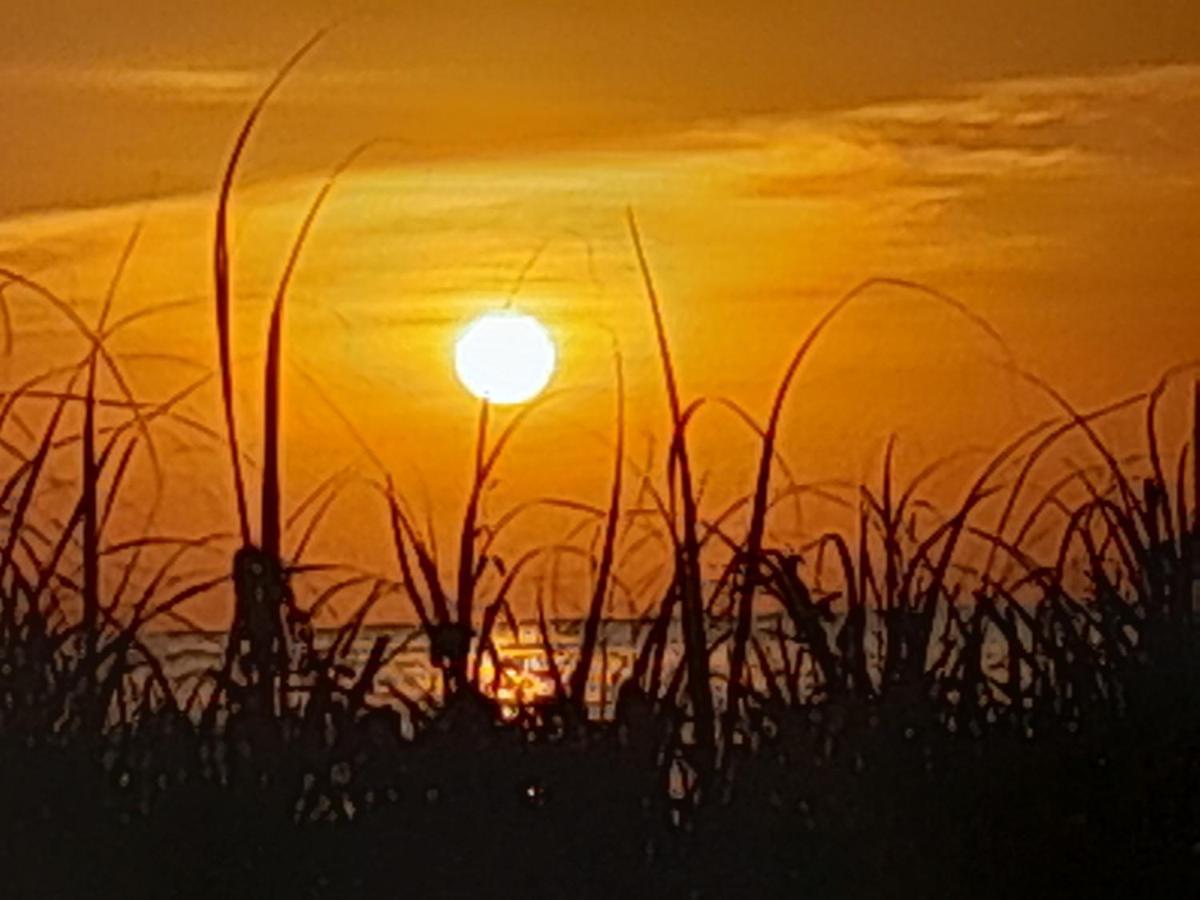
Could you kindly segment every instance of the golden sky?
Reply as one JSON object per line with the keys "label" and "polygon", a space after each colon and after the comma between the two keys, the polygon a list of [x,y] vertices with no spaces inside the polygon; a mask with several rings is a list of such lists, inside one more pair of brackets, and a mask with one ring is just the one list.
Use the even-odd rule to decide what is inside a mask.
{"label": "golden sky", "polygon": [[[1200,12],[1192,2],[869,2],[435,4],[162,2],[12,2],[0,40],[0,264],[40,278],[93,315],[124,243],[137,221],[145,228],[118,298],[122,312],[165,300],[193,300],[132,327],[116,339],[139,393],[159,398],[213,367],[208,249],[216,182],[241,116],[276,66],[319,25],[346,17],[282,89],[253,141],[234,205],[241,427],[254,457],[265,304],[304,210],[323,174],[359,142],[382,138],[337,185],[303,259],[288,308],[286,488],[293,504],[332,470],[363,464],[362,454],[320,397],[330,397],[418,497],[424,480],[447,536],[469,472],[475,407],[450,372],[450,344],[464,321],[507,297],[545,321],[560,344],[559,398],[533,418],[508,455],[492,504],[548,493],[603,502],[613,403],[609,342],[615,332],[627,359],[633,448],[654,431],[662,445],[665,411],[648,315],[623,217],[626,204],[637,208],[688,396],[731,397],[763,416],[773,385],[805,331],[840,293],[870,275],[913,278],[958,296],[1000,329],[1020,363],[1049,378],[1084,408],[1148,387],[1165,367],[1200,354]],[[789,407],[784,452],[804,479],[868,477],[888,433],[897,432],[906,471],[958,447],[992,447],[1053,409],[1006,373],[997,346],[934,302],[883,290],[847,312],[817,349]],[[171,479],[160,528],[233,527],[221,448],[183,425],[166,423],[162,445]],[[696,440],[715,509],[750,485],[753,437],[728,414],[714,410],[697,419]],[[2,366],[6,386],[80,350],[61,323],[14,287],[8,289],[17,342]],[[314,549],[385,569],[383,516],[365,489],[350,489]],[[210,384],[185,404],[196,421],[218,424],[218,395]]]}

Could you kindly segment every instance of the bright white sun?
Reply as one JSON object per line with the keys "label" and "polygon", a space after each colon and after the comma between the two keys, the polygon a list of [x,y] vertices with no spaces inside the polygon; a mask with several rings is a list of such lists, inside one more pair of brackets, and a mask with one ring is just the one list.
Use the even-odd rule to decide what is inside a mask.
{"label": "bright white sun", "polygon": [[507,310],[485,313],[474,320],[460,333],[455,346],[455,367],[458,378],[471,393],[494,404],[511,404],[524,402],[534,397],[544,389],[553,373],[556,361],[556,348],[548,332],[537,319],[529,315]]}

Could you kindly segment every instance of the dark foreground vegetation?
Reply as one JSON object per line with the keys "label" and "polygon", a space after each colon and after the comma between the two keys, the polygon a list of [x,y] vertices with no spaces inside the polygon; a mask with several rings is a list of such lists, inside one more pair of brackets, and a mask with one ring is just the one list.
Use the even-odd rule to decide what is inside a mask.
{"label": "dark foreground vegetation", "polygon": [[[792,380],[821,331],[848,304],[879,287],[921,293],[997,336],[953,299],[902,281],[870,281],[842,297],[799,346],[763,425],[733,406],[762,442],[755,485],[736,505],[715,513],[703,509],[686,437],[698,405],[681,399],[650,273],[630,218],[669,394],[671,432],[664,489],[642,471],[629,486],[619,402],[610,500],[576,536],[593,572],[579,654],[556,678],[555,696],[502,718],[480,673],[511,591],[537,547],[496,574],[478,499],[520,415],[489,444],[487,408],[482,409],[477,473],[453,567],[438,557],[380,465],[380,523],[394,534],[396,571],[376,578],[350,577],[329,589],[366,592],[332,644],[313,638],[314,602],[300,602],[299,548],[284,545],[277,432],[283,313],[288,280],[332,178],[303,224],[271,311],[265,378],[260,523],[253,534],[233,412],[226,212],[238,160],[270,89],[240,133],[219,199],[214,260],[221,382],[239,529],[227,571],[208,579],[185,578],[179,560],[213,539],[109,541],[104,531],[133,455],[153,452],[153,431],[181,397],[149,405],[131,396],[105,341],[123,323],[110,321],[112,291],[94,327],[49,290],[13,270],[0,273],[7,286],[53,304],[78,328],[88,347],[80,362],[5,392],[0,423],[32,402],[53,408],[32,448],[4,447],[11,460],[0,493],[0,897],[148,897],[803,897],[922,898],[1195,896],[1200,889],[1200,663],[1195,616],[1200,582],[1200,386],[1191,439],[1168,455],[1158,446],[1157,409],[1182,366],[1147,393],[1085,413],[1029,374],[1059,411],[996,452],[950,511],[921,500],[937,463],[901,485],[886,450],[879,483],[839,492],[797,482],[775,451],[780,418]],[[584,694],[623,553],[645,537],[630,509],[653,508],[669,574],[662,596],[644,598],[648,626],[610,721],[589,720]],[[378,696],[377,679],[395,650],[382,638],[361,667],[347,666],[345,651],[383,590],[408,596],[445,682],[440,697]],[[143,636],[203,593],[225,588],[237,597],[223,666],[186,685],[170,681]],[[821,492],[848,509],[858,526],[794,547],[774,546],[767,519],[788,498]],[[61,518],[34,516],[52,459],[77,459],[78,493]],[[1102,418],[1138,408],[1146,419],[1145,453],[1120,459],[1095,430]],[[1082,441],[1091,457],[1046,486],[1033,476],[1063,441]],[[781,612],[778,628],[762,627],[765,611]]]}

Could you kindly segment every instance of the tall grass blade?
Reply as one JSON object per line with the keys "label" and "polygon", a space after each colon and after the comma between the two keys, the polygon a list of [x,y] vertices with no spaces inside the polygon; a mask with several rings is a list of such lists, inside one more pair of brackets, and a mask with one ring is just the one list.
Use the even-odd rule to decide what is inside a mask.
{"label": "tall grass blade", "polygon": [[218,197],[213,250],[214,296],[222,399],[241,536],[245,545],[252,543],[237,434],[234,405],[231,345],[231,280],[228,231],[228,210],[237,169],[253,130],[267,103],[288,75],[299,63],[326,36],[327,28],[317,32],[286,61],[252,106],[240,129],[225,167]]}
{"label": "tall grass blade", "polygon": [[280,556],[281,524],[279,458],[280,396],[280,366],[282,351],[282,328],[286,294],[305,244],[320,211],[338,179],[370,145],[362,144],[346,156],[329,175],[311,202],[291,249],[274,296],[268,333],[264,380],[264,451],[261,493],[261,545],[264,552],[276,558]]}
{"label": "tall grass blade", "polygon": [[[671,352],[665,329],[660,304],[633,211],[628,209],[627,222],[636,255],[642,282],[651,310],[662,369],[668,397],[673,438],[668,457],[668,471],[678,471],[678,493],[683,509],[682,536],[676,567],[684,642],[684,653],[688,676],[687,688],[692,707],[696,745],[703,780],[715,762],[716,724],[710,680],[710,670],[701,593],[697,506],[684,430],[684,419]],[[674,514],[675,479],[671,479],[670,497]]]}
{"label": "tall grass blade", "polygon": [[608,592],[620,514],[625,437],[625,392],[622,359],[618,348],[614,346],[614,360],[617,390],[617,437],[614,455],[614,467],[609,507],[599,565],[587,615],[577,663],[572,673],[569,693],[571,702],[580,713],[585,710],[586,690],[594,652]]}

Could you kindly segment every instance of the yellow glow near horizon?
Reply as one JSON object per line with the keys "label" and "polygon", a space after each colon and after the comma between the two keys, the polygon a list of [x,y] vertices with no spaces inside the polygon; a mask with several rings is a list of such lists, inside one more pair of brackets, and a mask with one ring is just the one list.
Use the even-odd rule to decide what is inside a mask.
{"label": "yellow glow near horizon", "polygon": [[485,313],[471,322],[458,337],[455,347],[455,370],[460,381],[474,395],[495,404],[514,404],[530,400],[544,389],[554,372],[556,361],[556,348],[546,328],[533,316],[508,310]]}

